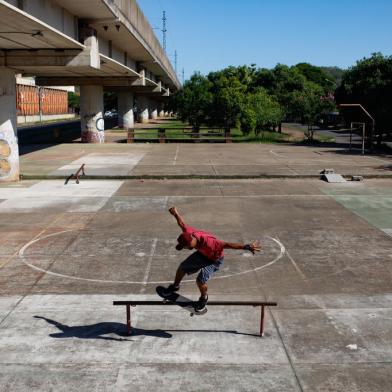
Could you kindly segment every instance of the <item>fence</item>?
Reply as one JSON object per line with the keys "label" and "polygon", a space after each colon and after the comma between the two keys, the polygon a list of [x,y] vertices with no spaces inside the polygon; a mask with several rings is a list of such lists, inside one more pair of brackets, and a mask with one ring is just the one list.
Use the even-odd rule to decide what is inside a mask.
{"label": "fence", "polygon": [[231,133],[219,128],[200,128],[199,132],[195,132],[192,128],[185,127],[183,128],[158,128],[136,129],[132,129],[128,130],[127,143],[144,142],[169,143],[171,142],[192,143],[204,143],[208,142],[213,143],[232,143]]}
{"label": "fence", "polygon": [[20,116],[49,115],[68,114],[68,92],[66,91],[50,88],[17,84],[17,92],[16,99],[17,115]]}

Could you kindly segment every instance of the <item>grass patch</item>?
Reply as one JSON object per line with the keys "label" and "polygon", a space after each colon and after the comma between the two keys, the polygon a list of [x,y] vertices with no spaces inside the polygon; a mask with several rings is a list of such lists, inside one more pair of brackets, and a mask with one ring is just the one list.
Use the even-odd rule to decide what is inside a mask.
{"label": "grass patch", "polygon": [[233,142],[261,143],[270,143],[289,142],[289,135],[282,133],[275,132],[269,131],[264,131],[258,134],[256,134],[253,132],[247,135],[243,135],[241,131],[237,130],[232,130],[232,138]]}

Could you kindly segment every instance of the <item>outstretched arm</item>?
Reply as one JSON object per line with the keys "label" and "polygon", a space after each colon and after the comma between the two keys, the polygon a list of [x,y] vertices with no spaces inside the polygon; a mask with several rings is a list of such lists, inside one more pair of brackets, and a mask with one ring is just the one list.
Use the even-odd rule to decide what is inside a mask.
{"label": "outstretched arm", "polygon": [[174,216],[175,217],[177,222],[181,229],[185,230],[185,224],[182,218],[179,214],[176,208],[174,206],[169,209],[170,214]]}
{"label": "outstretched arm", "polygon": [[254,254],[256,252],[261,250],[260,244],[256,241],[251,244],[231,243],[227,243],[229,242],[224,243],[224,248],[229,249],[241,249],[248,250]]}

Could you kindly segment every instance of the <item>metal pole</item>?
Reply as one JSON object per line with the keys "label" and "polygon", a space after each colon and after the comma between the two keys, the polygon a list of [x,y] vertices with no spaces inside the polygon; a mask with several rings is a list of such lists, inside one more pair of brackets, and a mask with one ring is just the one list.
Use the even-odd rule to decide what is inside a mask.
{"label": "metal pole", "polygon": [[261,307],[261,311],[260,328],[260,336],[261,338],[264,334],[264,327],[265,311],[265,307],[263,304]]}
{"label": "metal pole", "polygon": [[362,127],[362,132],[363,130],[362,135],[362,155],[366,154],[365,153],[365,124],[363,124]]}
{"label": "metal pole", "polygon": [[42,87],[39,87],[38,90],[39,106],[39,113],[40,123],[42,123]]}
{"label": "metal pole", "polygon": [[127,322],[127,332],[129,336],[131,333],[131,318],[130,305],[126,305]]}
{"label": "metal pole", "polygon": [[349,147],[349,151],[351,151],[352,147],[352,135],[353,123],[351,123],[350,130],[350,140]]}

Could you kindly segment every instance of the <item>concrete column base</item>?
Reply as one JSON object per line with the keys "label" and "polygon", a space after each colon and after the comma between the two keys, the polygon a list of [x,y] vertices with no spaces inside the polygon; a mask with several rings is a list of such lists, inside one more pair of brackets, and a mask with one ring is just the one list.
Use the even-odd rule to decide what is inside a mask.
{"label": "concrete column base", "polygon": [[126,92],[119,92],[117,95],[118,99],[119,125],[120,128],[124,128],[125,130],[134,129],[134,110],[133,112],[134,104],[134,97],[133,93],[125,91]]}
{"label": "concrete column base", "polygon": [[144,96],[138,96],[137,100],[137,104],[138,120],[141,123],[148,123],[149,121],[149,105],[148,98]]}
{"label": "concrete column base", "polygon": [[0,72],[0,182],[5,181],[15,181],[19,180],[20,171],[19,164],[19,152],[17,139],[16,112],[16,86],[15,71],[6,68],[2,68]]}
{"label": "concrete column base", "polygon": [[150,118],[155,120],[156,119],[158,118],[158,113],[157,109],[152,109],[154,110],[151,110],[150,114]]}
{"label": "concrete column base", "polygon": [[81,128],[81,136],[82,142],[89,143],[104,143],[104,130],[103,107],[103,86],[80,86],[80,106]]}
{"label": "concrete column base", "polygon": [[139,117],[139,122],[142,123],[149,123],[149,113],[148,109],[144,109],[144,110],[140,112]]}

